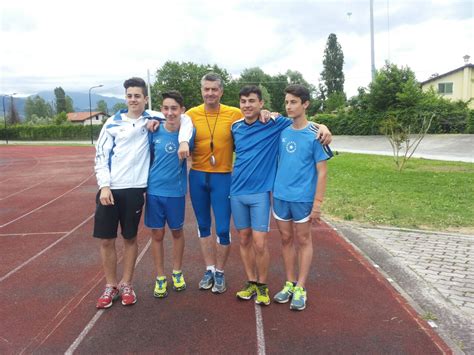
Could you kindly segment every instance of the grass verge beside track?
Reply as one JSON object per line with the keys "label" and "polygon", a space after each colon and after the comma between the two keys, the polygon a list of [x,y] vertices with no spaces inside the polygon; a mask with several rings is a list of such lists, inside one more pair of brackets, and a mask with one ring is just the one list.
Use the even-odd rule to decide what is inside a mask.
{"label": "grass verge beside track", "polygon": [[323,212],[333,218],[372,224],[409,228],[432,229],[443,231],[457,231],[470,232],[474,231],[474,164],[457,162],[438,161],[412,158],[408,162],[403,172],[398,172],[391,157],[360,154],[340,153],[329,161],[328,184]]}

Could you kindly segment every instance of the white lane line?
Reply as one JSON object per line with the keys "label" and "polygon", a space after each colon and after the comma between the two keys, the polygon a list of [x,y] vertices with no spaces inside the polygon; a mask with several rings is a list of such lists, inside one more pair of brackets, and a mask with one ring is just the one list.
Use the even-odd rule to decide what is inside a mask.
{"label": "white lane line", "polygon": [[57,244],[66,238],[70,235],[75,231],[88,222],[94,215],[95,214],[91,214],[90,216],[62,237],[57,240],[41,251],[15,268],[0,278],[0,282],[4,281],[6,279],[19,270],[43,254]]}
{"label": "white lane line", "polygon": [[38,207],[33,210],[6,223],[2,225],[0,225],[0,228],[4,227],[21,219],[33,213],[50,204],[69,193],[83,185],[86,181],[90,179],[95,174],[92,174],[89,176],[78,185],[50,201]]}
{"label": "white lane line", "polygon": [[[43,183],[46,179],[44,180],[26,188],[22,190],[18,191],[15,192],[2,198],[0,198],[0,201],[16,195],[23,192],[33,188]],[[8,180],[10,180],[9,178]]]}
{"label": "white lane line", "polygon": [[[85,338],[89,332],[93,327],[102,315],[104,312],[104,310],[98,310],[94,316],[79,335],[65,352],[65,355],[72,355],[74,352]],[[135,266],[136,267],[148,249],[151,244],[151,237],[138,257]]]}
{"label": "white lane line", "polygon": [[54,235],[56,234],[61,235],[69,232],[65,231],[63,232],[46,232],[20,233],[12,233],[0,234],[0,237],[17,236],[23,236],[40,235]]}
{"label": "white lane line", "polygon": [[257,339],[257,345],[258,355],[265,355],[265,342],[264,333],[263,320],[261,310],[261,306],[255,304],[256,325]]}

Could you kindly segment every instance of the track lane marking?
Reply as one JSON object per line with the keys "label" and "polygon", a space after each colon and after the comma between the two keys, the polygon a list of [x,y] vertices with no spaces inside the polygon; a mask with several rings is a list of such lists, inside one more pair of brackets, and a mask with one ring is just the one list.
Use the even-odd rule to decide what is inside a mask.
{"label": "track lane marking", "polygon": [[78,185],[69,190],[46,203],[30,211],[25,214],[14,219],[2,225],[0,225],[0,229],[15,222],[39,210],[42,208],[47,206],[64,196],[78,188],[83,185],[93,176],[95,176],[95,174],[91,174]]}
{"label": "track lane marking", "polygon": [[[65,355],[72,355],[74,352],[85,338],[89,332],[100,318],[105,310],[101,309],[102,310],[98,310],[94,316],[85,327],[79,335],[69,347],[65,352]],[[136,268],[139,263],[150,246],[151,244],[151,238],[150,238],[140,254],[137,259],[135,266]]]}
{"label": "track lane marking", "polygon": [[6,279],[21,269],[32,261],[34,260],[43,254],[57,244],[66,238],[74,232],[85,224],[93,217],[94,217],[94,214],[91,214],[91,215],[78,225],[62,237],[57,240],[41,251],[18,266],[0,278],[0,282],[4,281]]}

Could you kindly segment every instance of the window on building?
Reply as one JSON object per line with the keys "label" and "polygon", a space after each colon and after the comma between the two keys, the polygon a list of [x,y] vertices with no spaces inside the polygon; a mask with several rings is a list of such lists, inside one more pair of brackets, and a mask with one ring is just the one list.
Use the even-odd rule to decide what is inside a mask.
{"label": "window on building", "polygon": [[438,86],[438,93],[443,94],[452,94],[453,92],[453,84],[452,82],[450,83],[439,83]]}
{"label": "window on building", "polygon": [[99,116],[95,116],[95,119],[98,120],[99,120]]}

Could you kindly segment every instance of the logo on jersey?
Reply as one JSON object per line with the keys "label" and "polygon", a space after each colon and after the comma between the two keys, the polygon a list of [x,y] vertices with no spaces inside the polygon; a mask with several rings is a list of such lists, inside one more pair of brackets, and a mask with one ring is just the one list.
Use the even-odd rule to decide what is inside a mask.
{"label": "logo on jersey", "polygon": [[296,150],[297,145],[296,144],[294,141],[291,141],[286,144],[286,151],[289,153],[294,153]]}
{"label": "logo on jersey", "polygon": [[175,144],[176,143],[170,142],[168,142],[165,146],[165,150],[166,152],[171,154],[172,153],[176,152],[177,148]]}

